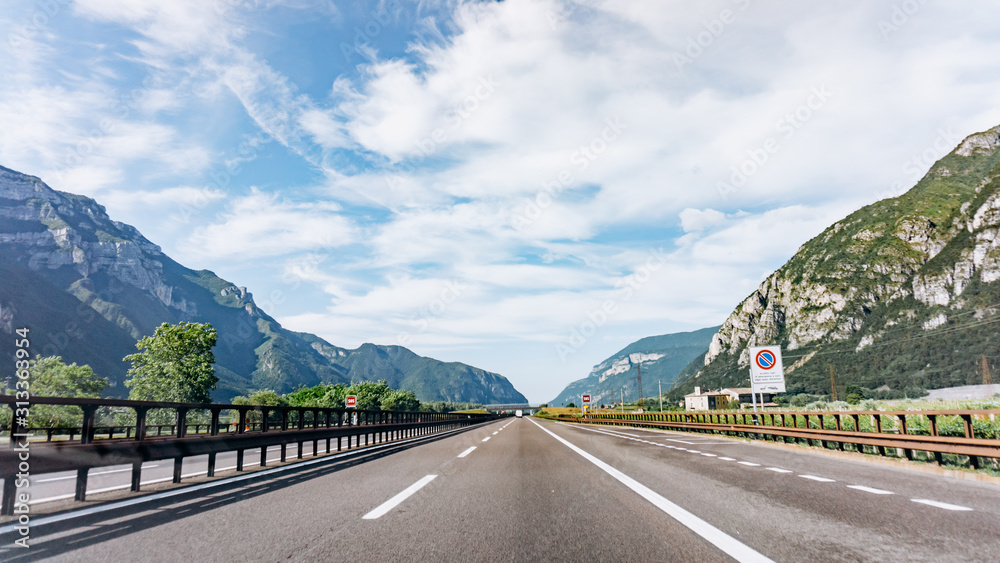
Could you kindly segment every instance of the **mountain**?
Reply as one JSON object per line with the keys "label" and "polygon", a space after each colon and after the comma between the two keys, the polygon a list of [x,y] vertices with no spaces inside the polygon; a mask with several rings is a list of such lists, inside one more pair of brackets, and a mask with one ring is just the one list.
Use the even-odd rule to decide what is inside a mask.
{"label": "mountain", "polygon": [[706,357],[687,366],[671,394],[675,397],[691,391],[695,383],[704,387],[743,386],[748,385],[749,346],[776,344],[782,345],[788,392],[831,393],[830,369],[832,365],[842,399],[844,384],[893,390],[938,388],[982,382],[982,356],[988,364],[1000,360],[1000,340],[995,335],[1000,299],[1000,169],[1000,126],[965,138],[956,149],[934,164],[923,178],[905,194],[873,203],[840,220],[804,245],[734,310],[713,338]]}
{"label": "mountain", "polygon": [[[214,352],[219,386],[213,396],[222,401],[257,388],[288,392],[301,385],[385,379],[391,387],[414,391],[421,400],[490,403],[527,401],[503,376],[459,363],[447,363],[419,356],[404,347],[365,344],[355,350],[336,347],[316,336],[289,331],[257,307],[250,292],[205,270],[195,271],[178,264],[132,227],[110,219],[101,205],[87,197],[55,191],[38,179],[0,166],[0,333],[11,335],[18,327],[29,327],[33,353],[62,356],[67,363],[89,364],[97,374],[110,379],[112,395],[128,395],[123,384],[128,366],[121,358],[136,351],[135,342],[164,322],[211,322],[220,335]],[[14,338],[0,338],[0,358],[10,366],[14,361]]]}
{"label": "mountain", "polygon": [[643,397],[657,397],[660,382],[667,390],[682,369],[694,359],[702,357],[707,350],[713,335],[720,327],[712,327],[691,332],[668,334],[643,338],[631,344],[594,367],[588,377],[572,382],[549,404],[560,405],[575,402],[579,407],[582,394],[591,394],[593,404],[609,404],[620,400],[620,390],[625,386],[625,401],[634,401],[638,399],[638,366],[642,367]]}

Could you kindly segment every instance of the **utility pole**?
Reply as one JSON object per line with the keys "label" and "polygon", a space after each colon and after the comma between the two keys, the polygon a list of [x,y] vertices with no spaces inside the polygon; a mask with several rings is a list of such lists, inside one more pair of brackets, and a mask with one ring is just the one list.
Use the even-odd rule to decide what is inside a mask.
{"label": "utility pole", "polygon": [[838,400],[834,372],[833,365],[829,365],[830,374],[831,390],[831,394],[832,402],[836,402]]}
{"label": "utility pole", "polygon": [[661,380],[658,380],[659,395],[660,411],[662,413],[663,404],[662,389],[662,384]]}
{"label": "utility pole", "polygon": [[643,409],[644,403],[643,397],[641,377],[641,361],[637,363],[638,375],[638,385],[639,407],[641,409]]}
{"label": "utility pole", "polygon": [[992,379],[990,370],[988,362],[986,356],[982,354],[981,359],[982,383],[984,385],[992,385]]}

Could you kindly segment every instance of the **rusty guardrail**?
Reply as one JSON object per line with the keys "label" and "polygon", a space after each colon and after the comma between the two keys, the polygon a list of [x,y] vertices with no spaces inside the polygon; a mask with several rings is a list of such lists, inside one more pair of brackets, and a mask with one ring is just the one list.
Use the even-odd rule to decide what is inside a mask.
{"label": "rusty guardrail", "polygon": [[[854,451],[865,453],[866,445],[876,454],[885,456],[890,448],[897,455],[914,461],[916,452],[924,452],[938,464],[942,463],[944,454],[968,457],[968,464],[975,469],[981,468],[983,458],[1000,461],[1000,440],[993,437],[976,437],[976,422],[988,427],[984,432],[996,437],[998,410],[937,410],[933,411],[867,411],[819,412],[815,411],[722,412],[632,414],[596,414],[550,417],[565,422],[605,425],[619,425],[735,435],[772,440],[818,442],[821,446],[845,451],[845,446],[852,446]],[[949,434],[961,435],[943,435],[941,426],[946,426]]]}
{"label": "rusty guardrail", "polygon": [[[297,444],[297,458],[303,458],[303,443],[312,441],[314,456],[319,455],[319,441],[326,440],[326,453],[332,452],[332,440],[337,439],[336,451],[342,451],[344,437],[350,450],[353,437],[359,447],[383,442],[419,436],[493,420],[498,415],[382,411],[305,407],[175,403],[113,399],[87,399],[32,396],[29,405],[58,405],[79,407],[83,413],[82,426],[71,429],[80,439],[53,441],[49,432],[45,442],[29,441],[31,434],[18,410],[25,407],[12,396],[0,395],[0,404],[8,404],[13,411],[9,434],[10,448],[0,448],[0,478],[4,479],[0,515],[12,515],[19,476],[24,476],[71,470],[77,470],[75,500],[85,501],[89,469],[127,463],[132,465],[131,491],[139,491],[143,461],[174,459],[173,482],[180,483],[183,458],[208,454],[208,477],[214,477],[216,454],[235,450],[237,456],[236,471],[244,471],[244,450],[260,448],[260,466],[266,466],[267,447],[280,445],[280,461],[285,462],[287,445]],[[95,416],[99,408],[129,408],[135,412],[136,425],[103,427],[109,433],[106,438],[96,433]],[[146,417],[151,409],[169,409],[176,412],[175,425],[146,425]],[[189,434],[189,429],[194,425],[198,431],[204,424],[187,424],[187,415],[192,411],[209,411],[211,420],[204,434]],[[223,411],[237,412],[235,429],[221,430],[220,418]],[[115,429],[132,428],[123,436],[115,437]],[[251,413],[260,413],[260,422],[249,421]],[[150,436],[148,430],[156,426],[161,434]],[[174,430],[170,436],[162,435],[164,426]],[[276,414],[280,421],[270,422],[272,413]],[[291,414],[295,415],[294,426],[290,427]]]}

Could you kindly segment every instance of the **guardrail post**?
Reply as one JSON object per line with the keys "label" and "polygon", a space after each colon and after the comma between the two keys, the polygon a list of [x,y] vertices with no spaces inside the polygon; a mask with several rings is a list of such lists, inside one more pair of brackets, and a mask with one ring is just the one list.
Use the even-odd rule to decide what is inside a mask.
{"label": "guardrail post", "polygon": [[[83,417],[81,433],[81,444],[89,444],[93,441],[94,433],[94,420],[97,407],[92,405],[82,406],[83,413]],[[86,479],[86,475],[84,475],[84,480]]]}
{"label": "guardrail post", "polygon": [[85,501],[89,468],[81,468],[77,470],[77,474],[75,490],[75,501]]}
{"label": "guardrail post", "polygon": [[177,419],[176,438],[184,438],[187,433],[187,424],[186,420],[188,409],[184,408],[176,408],[177,415]]}
{"label": "guardrail post", "polygon": [[[876,430],[877,433],[882,434],[883,432],[881,415],[877,414],[872,415]],[[880,456],[885,456],[886,454],[884,446],[876,446],[875,449]]]}
{"label": "guardrail post", "polygon": [[[853,420],[854,426],[854,431],[859,433],[861,432],[860,427],[860,416],[856,414],[852,414],[851,416]],[[863,445],[859,443],[856,443],[855,446],[858,453],[864,453]]]}
{"label": "guardrail post", "polygon": [[[939,436],[937,423],[936,419],[936,415],[929,414],[925,416],[927,416],[929,424],[929,429],[930,435],[935,437]],[[942,452],[933,452],[935,460],[938,465],[942,464],[943,460]]]}
{"label": "guardrail post", "polygon": [[[906,435],[908,434],[906,421],[905,414],[901,415],[896,415],[899,421],[900,427],[900,435]],[[912,461],[913,457],[912,450],[903,448],[896,448],[897,456],[901,450],[907,459]]]}
{"label": "guardrail post", "polygon": [[[974,428],[972,421],[972,414],[964,414],[960,415],[963,421],[965,437],[969,439],[975,439]],[[979,469],[979,460],[977,456],[971,455],[970,454],[969,459],[970,466],[974,469]]]}
{"label": "guardrail post", "polygon": [[13,515],[15,503],[16,489],[16,481],[15,477],[12,473],[11,475],[3,475],[3,482],[2,503],[0,503],[0,515],[6,516]]}

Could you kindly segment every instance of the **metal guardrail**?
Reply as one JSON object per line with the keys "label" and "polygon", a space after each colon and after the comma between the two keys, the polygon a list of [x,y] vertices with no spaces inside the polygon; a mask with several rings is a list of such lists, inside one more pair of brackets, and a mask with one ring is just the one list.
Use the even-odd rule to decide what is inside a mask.
{"label": "metal guardrail", "polygon": [[[214,477],[216,454],[235,450],[237,454],[236,471],[244,471],[244,450],[261,448],[260,466],[265,466],[267,448],[276,445],[281,447],[280,460],[285,462],[287,445],[298,444],[297,457],[303,458],[303,443],[312,441],[314,456],[319,454],[319,441],[326,440],[326,453],[332,452],[332,440],[336,438],[336,451],[342,451],[344,437],[350,450],[352,438],[367,445],[439,432],[495,419],[497,415],[379,411],[302,407],[202,404],[101,399],[62,398],[32,396],[31,405],[59,405],[79,407],[83,412],[82,427],[69,429],[79,440],[52,440],[50,432],[45,442],[29,441],[30,431],[17,414],[18,403],[13,396],[0,395],[0,404],[7,404],[14,412],[10,429],[10,448],[0,450],[0,478],[4,479],[0,515],[13,515],[19,475],[32,475],[71,470],[77,470],[75,497],[76,501],[85,501],[89,469],[127,463],[132,465],[131,491],[139,491],[143,461],[174,459],[173,482],[180,483],[182,463],[185,457],[208,455],[208,477]],[[97,410],[108,407],[123,407],[135,410],[136,424],[131,426],[102,427],[109,436],[101,438],[94,420]],[[172,425],[146,425],[146,417],[151,409],[170,409],[176,412],[176,423]],[[211,419],[204,434],[197,433],[204,424],[187,425],[187,415],[192,411],[209,411]],[[219,424],[222,411],[235,411],[238,415],[236,428]],[[260,424],[247,421],[251,413],[260,413]],[[115,437],[115,429],[127,429],[124,436]],[[171,427],[171,435],[162,435],[162,429]],[[158,428],[158,435],[150,435],[149,428]],[[281,422],[269,421],[273,412]],[[295,414],[294,426],[290,426],[291,414]],[[188,432],[193,425],[196,429],[195,435]],[[311,422],[305,422],[311,412]]]}
{"label": "metal guardrail", "polygon": [[[815,441],[826,447],[832,447],[844,451],[846,445],[853,445],[856,451],[864,453],[866,445],[874,452],[885,457],[888,449],[894,449],[896,456],[904,456],[910,460],[915,459],[914,452],[927,452],[940,465],[943,454],[967,456],[970,467],[977,469],[982,465],[981,458],[1000,459],[1000,439],[976,437],[975,421],[996,421],[1000,410],[938,410],[932,411],[763,412],[757,414],[725,412],[641,414],[595,414],[549,417],[563,422],[660,428],[699,432],[716,433],[774,440],[805,440],[810,444]],[[941,436],[941,425],[960,422],[961,436]],[[863,430],[862,420],[871,430]]]}

